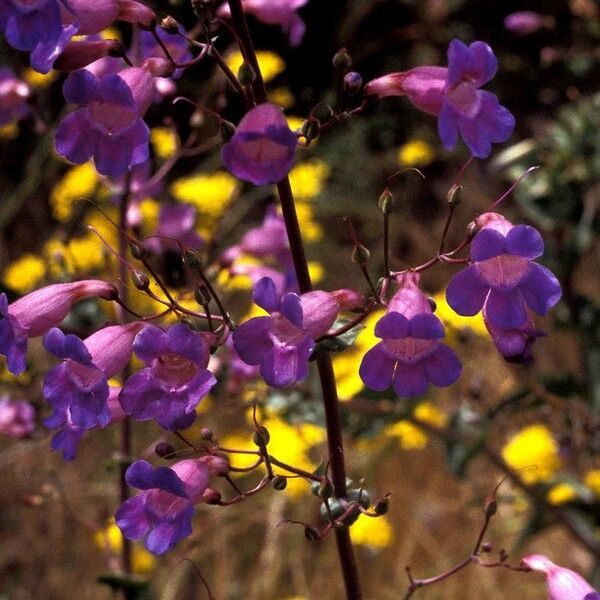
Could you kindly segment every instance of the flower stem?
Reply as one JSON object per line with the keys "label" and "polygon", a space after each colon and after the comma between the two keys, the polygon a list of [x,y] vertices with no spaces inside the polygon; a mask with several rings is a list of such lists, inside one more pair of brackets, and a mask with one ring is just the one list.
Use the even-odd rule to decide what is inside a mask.
{"label": "flower stem", "polygon": [[[317,363],[323,397],[332,479],[336,497],[342,498],[346,497],[346,478],[339,404],[336,383],[330,356],[328,352],[318,352]],[[279,197],[300,292],[305,293],[313,290],[290,182],[287,176],[277,186]],[[253,83],[253,92],[258,103],[266,102],[267,98],[266,89],[240,0],[228,0],[231,13],[233,26],[238,35],[242,53],[257,75]],[[336,542],[344,580],[347,600],[361,600],[362,596],[358,571],[348,527],[336,528]]]}

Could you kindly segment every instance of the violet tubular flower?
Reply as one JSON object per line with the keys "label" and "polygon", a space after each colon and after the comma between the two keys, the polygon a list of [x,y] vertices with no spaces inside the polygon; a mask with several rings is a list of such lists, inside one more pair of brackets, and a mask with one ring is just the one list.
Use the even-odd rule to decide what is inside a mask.
{"label": "violet tubular flower", "polygon": [[216,456],[207,456],[197,459],[189,459],[180,461],[168,467],[153,468],[151,464],[143,460],[136,461],[128,468],[125,476],[128,484],[141,490],[138,494],[124,502],[115,513],[115,521],[125,537],[131,540],[143,539],[147,549],[154,554],[159,555],[174,547],[179,541],[192,533],[192,519],[194,512],[194,505],[202,502],[204,494],[207,490],[212,476],[226,473],[228,469],[227,460]]}
{"label": "violet tubular flower", "polygon": [[298,142],[297,136],[291,131],[279,107],[270,103],[263,103],[253,108],[243,117],[230,141],[221,148],[221,158],[226,168],[236,177],[254,184],[258,186],[268,184],[278,183],[288,174],[294,163],[296,150]]}
{"label": "violet tubular flower", "polygon": [[55,136],[56,151],[74,164],[81,164],[93,157],[98,173],[118,177],[132,167],[147,160],[149,155],[149,130],[142,117],[151,103],[154,91],[152,74],[145,68],[133,67],[122,70],[119,74],[108,74],[99,78],[85,68],[70,74],[63,87],[64,96],[68,102],[81,105],[78,109],[66,116],[58,126]]}
{"label": "violet tubular flower", "polygon": [[22,373],[26,367],[25,361],[28,339],[43,335],[62,321],[75,303],[91,297],[98,297],[108,300],[114,300],[117,296],[117,291],[114,285],[100,280],[83,280],[77,282],[49,285],[26,295],[9,305],[5,293],[0,294],[0,354],[6,356],[9,371],[15,375]]}
{"label": "violet tubular flower", "polygon": [[205,243],[195,230],[196,216],[196,209],[189,204],[162,204],[158,218],[158,224],[152,235],[144,241],[144,245],[151,253],[160,254],[167,251],[178,251],[185,248],[198,249]]}
{"label": "violet tubular flower", "polygon": [[53,413],[44,423],[47,428],[55,428],[67,425],[87,429],[99,426],[104,427],[110,422],[112,416],[108,404],[109,392],[108,379],[121,371],[129,361],[134,338],[145,325],[141,322],[136,322],[126,325],[110,326],[100,330],[83,341],[74,334],[65,334],[58,328],[51,329],[44,338],[44,346],[49,352],[62,359],[61,363],[49,371],[45,376],[43,390],[44,396],[53,409]]}
{"label": "violet tubular flower", "polygon": [[522,559],[522,564],[531,569],[546,574],[549,596],[549,600],[600,600],[600,595],[585,579],[575,572],[569,569],[556,565],[544,555],[531,555]]}
{"label": "violet tubular flower", "polygon": [[383,340],[366,353],[360,366],[359,374],[366,386],[377,391],[382,391],[392,386],[397,395],[403,398],[409,398],[424,394],[430,383],[441,388],[452,384],[460,377],[461,365],[454,351],[440,341],[444,336],[443,325],[439,318],[434,315],[428,300],[418,287],[419,277],[417,273],[405,272],[397,278],[399,289],[389,303],[387,313],[376,323],[375,334]]}
{"label": "violet tubular flower", "polygon": [[498,213],[485,213],[475,221],[481,228],[471,243],[471,265],[453,276],[447,287],[446,296],[449,305],[460,315],[473,316],[484,308],[488,325],[505,330],[512,330],[527,326],[527,308],[539,315],[544,315],[559,301],[561,294],[560,284],[550,270],[532,261],[543,255],[543,241],[538,231],[531,226],[523,225],[514,226]]}
{"label": "violet tubular flower", "polygon": [[0,397],[0,435],[18,439],[24,438],[31,434],[35,427],[35,410],[32,405],[23,400],[12,401],[6,394]]}
{"label": "violet tubular flower", "polygon": [[133,418],[141,421],[155,419],[161,427],[171,431],[188,428],[193,424],[196,415],[195,410],[200,401],[207,395],[216,382],[216,378],[207,368],[209,357],[208,344],[201,335],[193,331],[186,324],[175,324],[165,331],[155,326],[148,326],[137,336],[133,345],[133,349],[138,358],[149,365],[130,377],[123,387],[120,397],[120,401],[124,411]]}
{"label": "violet tubular flower", "polygon": [[242,324],[233,334],[234,345],[241,359],[249,365],[260,365],[260,374],[270,386],[279,388],[304,380],[308,374],[308,361],[315,347],[315,339],[326,333],[334,322],[340,307],[332,294],[319,291],[310,292],[301,296],[294,293],[288,293],[279,298],[276,287],[272,280],[266,277],[258,281],[253,290],[253,301],[271,316],[255,317]]}

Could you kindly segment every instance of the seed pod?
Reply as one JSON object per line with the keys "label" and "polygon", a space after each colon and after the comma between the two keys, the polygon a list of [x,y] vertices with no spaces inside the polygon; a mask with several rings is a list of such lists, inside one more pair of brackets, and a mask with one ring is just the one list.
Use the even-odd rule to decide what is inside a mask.
{"label": "seed pod", "polygon": [[272,479],[271,484],[274,489],[278,491],[284,490],[287,486],[287,478],[283,477],[284,476],[277,475]]}
{"label": "seed pod", "polygon": [[253,435],[253,440],[254,444],[260,448],[263,448],[267,446],[270,440],[270,434],[266,427],[262,426],[259,426]]}

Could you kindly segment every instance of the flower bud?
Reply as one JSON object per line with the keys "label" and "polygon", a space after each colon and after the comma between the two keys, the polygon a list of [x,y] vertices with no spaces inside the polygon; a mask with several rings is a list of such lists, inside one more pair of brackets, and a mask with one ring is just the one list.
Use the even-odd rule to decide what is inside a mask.
{"label": "flower bud", "polygon": [[324,481],[319,484],[317,492],[318,496],[324,499],[328,499],[332,497],[334,491],[332,486],[329,481]]}
{"label": "flower bud", "polygon": [[484,515],[488,518],[493,516],[496,514],[498,507],[497,501],[495,497],[488,497],[485,502],[483,510],[484,510]]}
{"label": "flower bud", "polygon": [[213,432],[210,428],[206,427],[203,427],[200,432],[200,436],[202,440],[207,441],[211,441],[213,438]]}
{"label": "flower bud", "polygon": [[354,489],[348,490],[347,496],[349,501],[353,502],[357,502],[362,508],[367,509],[370,507],[371,502],[369,493],[364,489],[360,488],[361,489]]}
{"label": "flower bud", "polygon": [[393,196],[389,189],[385,188],[379,198],[378,202],[378,206],[381,211],[385,214],[391,213],[394,207],[394,203]]}
{"label": "flower bud", "polygon": [[177,34],[179,30],[179,23],[172,16],[168,15],[162,19],[161,24],[161,28],[168,33],[173,34]]}
{"label": "flower bud", "polygon": [[332,291],[331,293],[341,310],[353,310],[362,307],[365,301],[364,295],[353,289],[344,288],[342,289]]}
{"label": "flower bud", "polygon": [[205,285],[201,284],[195,287],[194,294],[195,301],[202,306],[206,305],[210,302],[211,298],[209,291]]}
{"label": "flower bud", "polygon": [[453,184],[449,190],[447,194],[447,200],[448,204],[452,207],[458,206],[460,204],[461,200],[460,194],[461,186],[457,184]]}
{"label": "flower bud", "polygon": [[253,441],[256,446],[260,448],[265,448],[270,441],[270,434],[266,427],[260,425],[256,430],[253,435]]}
{"label": "flower bud", "polygon": [[362,78],[360,74],[354,71],[347,73],[344,77],[343,86],[345,92],[349,95],[355,95],[359,93],[362,87]]}
{"label": "flower bud", "polygon": [[284,476],[277,475],[272,479],[271,484],[274,489],[278,491],[284,490],[287,486],[287,480]]}
{"label": "flower bud", "polygon": [[352,66],[352,60],[345,47],[337,51],[332,60],[333,66],[337,69],[345,72]]}
{"label": "flower bud", "polygon": [[157,456],[164,459],[169,458],[175,458],[174,454],[175,450],[173,446],[165,442],[160,442],[156,444],[154,451]]}
{"label": "flower bud", "polygon": [[240,83],[244,86],[250,86],[255,81],[256,77],[256,73],[250,64],[244,61],[241,65],[237,73],[237,77]]}
{"label": "flower bud", "polygon": [[124,51],[122,46],[117,40],[82,40],[68,42],[64,49],[57,59],[54,63],[54,68],[60,71],[69,72],[83,68],[95,61],[106,56],[123,56]]}
{"label": "flower bud", "polygon": [[133,239],[129,239],[129,245],[131,254],[134,259],[139,260],[146,256],[146,251],[142,243],[132,238]]}
{"label": "flower bud", "polygon": [[134,270],[131,274],[132,281],[137,290],[148,290],[149,288],[150,282],[147,274],[141,271]]}
{"label": "flower bud", "polygon": [[216,505],[220,504],[222,497],[221,493],[217,490],[213,488],[207,488],[202,497],[203,502],[209,505]]}
{"label": "flower bud", "polygon": [[305,536],[307,540],[312,541],[317,540],[321,537],[319,531],[315,528],[311,526],[307,525],[306,527],[305,525]]}
{"label": "flower bud", "polygon": [[370,259],[371,254],[369,250],[362,244],[358,244],[354,246],[352,251],[351,258],[352,262],[359,264],[363,264],[367,263]]}
{"label": "flower bud", "polygon": [[377,501],[377,502],[374,507],[374,511],[377,515],[381,516],[387,513],[389,509],[389,499],[386,497]]}

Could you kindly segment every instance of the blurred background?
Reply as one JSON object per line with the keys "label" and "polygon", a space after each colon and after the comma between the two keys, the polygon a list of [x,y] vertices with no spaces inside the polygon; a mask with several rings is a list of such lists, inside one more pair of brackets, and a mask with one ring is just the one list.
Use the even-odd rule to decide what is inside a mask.
{"label": "blurred background", "polygon": [[[542,262],[558,276],[564,289],[561,303],[540,324],[549,334],[537,342],[531,364],[509,364],[498,355],[480,318],[459,318],[445,304],[443,290],[455,269],[439,265],[423,274],[423,287],[433,298],[464,369],[459,383],[409,402],[364,390],[356,372],[361,357],[375,342],[371,316],[353,346],[334,355],[346,432],[348,470],[356,488],[363,483],[373,500],[390,492],[390,512],[379,519],[360,518],[352,527],[366,599],[400,598],[407,585],[405,566],[417,577],[433,576],[468,556],[481,528],[484,502],[498,484],[499,509],[486,535],[494,561],[503,548],[514,565],[527,553],[543,553],[600,585],[600,289],[598,245],[600,196],[600,3],[593,0],[510,2],[455,0],[312,0],[298,12],[307,24],[303,44],[292,49],[279,28],[248,18],[272,101],[281,105],[295,130],[312,110],[322,111],[335,102],[334,52],[344,46],[364,81],[419,65],[445,65],[449,40],[484,41],[492,45],[501,66],[488,86],[517,117],[514,137],[468,169],[445,247],[454,248],[465,236],[465,228],[531,166],[541,166],[522,181],[500,208],[510,221],[532,224],[542,232],[547,247]],[[49,449],[50,435],[40,423],[49,412],[41,397],[41,381],[51,362],[36,339],[27,374],[14,378],[3,368],[0,378],[4,403],[26,400],[36,408],[35,429],[25,435],[0,425],[0,599],[9,600],[110,599],[123,584],[134,586],[141,598],[189,600],[208,597],[202,577],[218,600],[330,600],[344,597],[333,537],[312,543],[288,519],[320,525],[319,502],[305,482],[295,480],[284,492],[268,489],[229,508],[200,506],[193,535],[164,557],[155,559],[140,546],[134,550],[135,580],[117,578],[121,537],[110,518],[118,503],[118,431],[90,432],[81,444],[75,461],[67,463]],[[392,268],[398,270],[426,262],[437,252],[447,214],[447,193],[469,155],[463,146],[448,154],[439,143],[435,119],[414,109],[404,98],[386,98],[320,135],[299,157],[291,176],[313,276],[319,289],[354,287],[367,291],[358,266],[351,261],[352,239],[344,217],[350,217],[360,240],[372,253],[367,267],[375,280],[383,271],[381,214],[376,203],[390,176],[403,167],[420,168],[426,179],[409,172],[393,180]],[[116,278],[115,200],[120,185],[98,176],[91,165],[70,166],[54,153],[52,133],[65,111],[59,72],[41,76],[28,69],[27,57],[3,44],[0,61],[31,87],[30,113],[0,128],[0,284],[11,300],[47,283],[89,276]],[[197,232],[206,240],[209,271],[236,319],[249,315],[252,257],[227,265],[218,258],[251,228],[259,226],[274,197],[271,189],[241,185],[222,169],[216,123],[187,103],[172,104],[173,95],[153,104],[146,119],[152,130],[153,172],[163,167],[166,177],[139,200],[139,237],[153,233],[162,203],[177,201],[195,207]],[[270,390],[256,381],[226,383],[226,359],[214,358],[225,377],[199,410],[198,424],[186,436],[198,441],[201,426],[210,427],[225,447],[253,448],[248,408],[257,401],[261,420],[270,430],[272,455],[300,467],[314,470],[327,456],[316,374],[293,390]],[[471,566],[448,580],[415,593],[415,599],[546,598],[542,576]],[[237,122],[243,110],[214,64],[205,59],[178,79],[176,92]],[[109,307],[95,301],[78,304],[64,326],[84,336],[115,316]],[[155,257],[157,269],[181,299],[190,299],[179,255],[164,247]],[[134,426],[134,456],[155,459],[153,447],[164,435],[150,422]],[[160,17],[171,14],[189,31],[196,23],[189,3],[174,1],[153,4]],[[242,62],[225,28],[216,43],[235,72]],[[192,133],[200,150],[164,167]],[[536,12],[527,25],[506,27],[505,17],[522,9]],[[138,34],[121,25],[106,34],[135,46]],[[156,306],[132,288],[131,302],[150,315]],[[261,477],[254,473],[236,481],[249,490]],[[345,99],[347,110],[361,104],[359,96]]]}

